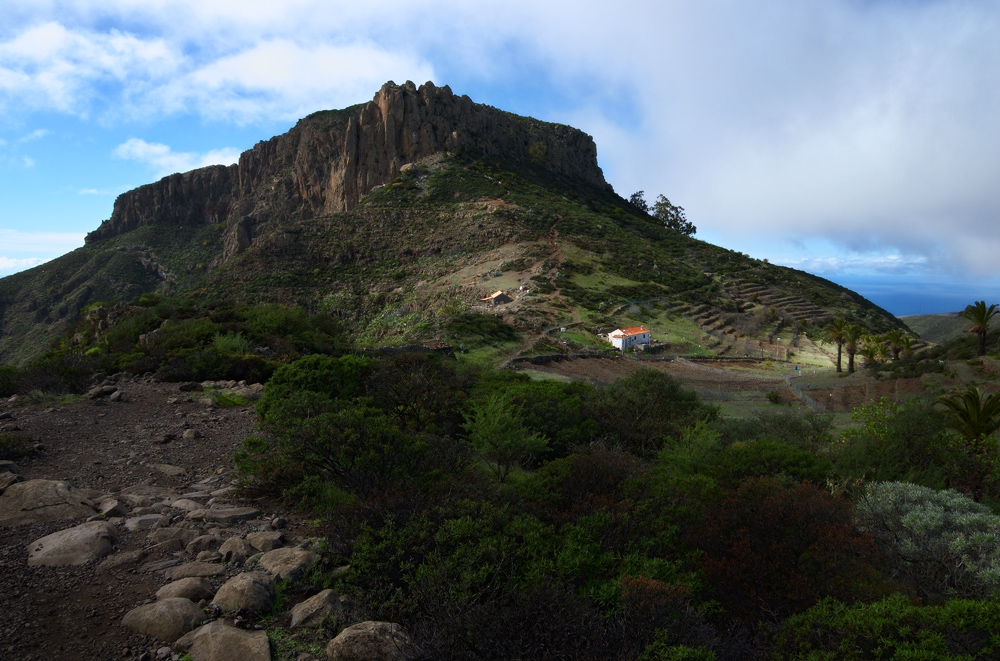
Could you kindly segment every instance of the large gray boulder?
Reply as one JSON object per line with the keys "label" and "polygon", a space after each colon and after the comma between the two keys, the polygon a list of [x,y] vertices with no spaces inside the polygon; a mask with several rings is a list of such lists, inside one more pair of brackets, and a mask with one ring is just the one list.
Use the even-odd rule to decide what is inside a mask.
{"label": "large gray boulder", "polygon": [[319,556],[311,552],[295,548],[280,548],[265,553],[258,559],[257,564],[278,579],[297,580],[319,560]]}
{"label": "large gray boulder", "polygon": [[195,561],[167,568],[164,572],[165,579],[173,581],[189,577],[207,577],[220,576],[225,574],[225,568],[219,564]]}
{"label": "large gray boulder", "polygon": [[274,582],[269,575],[259,572],[247,572],[238,575],[225,582],[215,595],[213,601],[227,613],[234,613],[242,609],[256,613],[260,613],[270,608],[274,598]]}
{"label": "large gray boulder", "polygon": [[318,627],[329,617],[340,613],[342,606],[338,595],[331,589],[327,589],[298,604],[291,609],[291,619],[290,628],[309,627]]}
{"label": "large gray boulder", "polygon": [[223,620],[216,620],[180,637],[173,645],[173,651],[180,654],[188,654],[196,661],[270,661],[271,657],[266,631],[248,631],[236,628],[228,624]]}
{"label": "large gray boulder", "polygon": [[110,522],[94,521],[48,535],[34,541],[27,546],[29,566],[58,566],[81,565],[103,558],[113,552],[116,535],[115,527]]}
{"label": "large gray boulder", "polygon": [[327,657],[331,661],[407,661],[417,656],[416,649],[408,635],[395,623],[367,621],[352,625],[346,628],[336,637],[329,642],[326,648]]}
{"label": "large gray boulder", "polygon": [[216,592],[212,585],[207,579],[200,577],[187,577],[167,584],[160,588],[156,593],[156,599],[161,600],[172,598],[185,598],[197,603],[202,599],[211,600]]}
{"label": "large gray boulder", "polygon": [[189,631],[193,630],[205,620],[204,612],[188,598],[168,598],[135,608],[125,615],[122,622],[124,626],[136,632],[162,640],[168,643],[172,643]]}
{"label": "large gray boulder", "polygon": [[92,502],[67,482],[39,479],[11,484],[0,496],[0,526],[15,526],[32,523],[85,518],[96,514]]}
{"label": "large gray boulder", "polygon": [[222,561],[226,563],[241,564],[248,558],[254,554],[254,550],[245,539],[238,537],[232,537],[224,542],[218,550],[222,555]]}

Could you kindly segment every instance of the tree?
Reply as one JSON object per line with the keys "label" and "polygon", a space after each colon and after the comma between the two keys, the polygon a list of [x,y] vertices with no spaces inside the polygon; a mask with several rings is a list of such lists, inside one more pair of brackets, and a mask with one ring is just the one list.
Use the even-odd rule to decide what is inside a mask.
{"label": "tree", "polygon": [[489,468],[496,476],[499,482],[503,482],[516,465],[534,454],[543,452],[549,447],[546,437],[539,433],[530,431],[525,424],[521,413],[508,396],[496,393],[483,400],[477,401],[466,415],[466,428],[469,442],[474,450],[486,461]]}
{"label": "tree", "polygon": [[958,316],[965,318],[973,323],[973,327],[967,332],[973,332],[977,334],[979,338],[977,356],[984,356],[986,352],[986,337],[989,327],[989,322],[992,317],[1000,312],[997,308],[997,304],[991,304],[988,308],[984,301],[977,301],[967,306],[964,311],[960,312]]}
{"label": "tree", "polygon": [[650,208],[644,197],[644,191],[640,190],[632,194],[629,199],[630,203],[644,213],[649,214]]}
{"label": "tree", "polygon": [[1000,393],[984,395],[978,387],[970,386],[962,390],[957,390],[948,395],[942,395],[936,402],[943,407],[942,411],[947,426],[962,436],[966,441],[975,443],[996,431],[1000,426]]}
{"label": "tree", "polygon": [[884,340],[888,344],[892,354],[892,358],[894,361],[899,359],[901,351],[905,348],[905,335],[901,329],[893,328],[886,332],[884,336]]}
{"label": "tree", "polygon": [[854,358],[859,348],[859,344],[864,334],[864,328],[851,324],[847,324],[844,331],[844,347],[848,354],[848,373],[852,373],[855,371],[854,366]]}
{"label": "tree", "polygon": [[657,199],[652,208],[652,215],[663,222],[666,227],[673,229],[687,236],[695,235],[696,229],[694,224],[687,220],[683,207],[674,205],[664,195],[660,194]]}
{"label": "tree", "polygon": [[842,372],[842,352],[847,330],[849,323],[843,318],[836,318],[826,327],[824,338],[830,342],[836,343],[837,347],[837,363],[836,372]]}

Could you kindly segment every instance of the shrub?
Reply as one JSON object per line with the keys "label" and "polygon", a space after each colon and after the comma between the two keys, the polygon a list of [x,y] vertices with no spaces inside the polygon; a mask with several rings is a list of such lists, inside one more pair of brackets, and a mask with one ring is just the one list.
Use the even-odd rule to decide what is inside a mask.
{"label": "shrub", "polygon": [[933,603],[940,603],[944,598],[957,597],[986,598],[996,596],[1000,587],[1000,518],[986,507],[952,490],[938,491],[914,484],[893,482],[871,484],[860,493],[856,508],[856,519],[858,526],[872,534],[884,556],[886,571],[912,594]]}
{"label": "shrub", "polygon": [[773,390],[766,393],[765,396],[768,401],[773,404],[781,404],[783,401],[782,395],[778,390]]}
{"label": "shrub", "polygon": [[951,600],[940,606],[913,605],[905,596],[896,594],[874,603],[846,605],[831,599],[823,600],[805,612],[788,618],[774,637],[773,654],[774,661],[866,661],[870,659],[919,659],[925,661],[961,661],[994,659],[1000,654],[1000,645],[996,633],[1000,628],[1000,601]]}
{"label": "shrub", "polygon": [[29,439],[21,435],[10,433],[0,433],[0,460],[16,460],[31,455],[34,451]]}
{"label": "shrub", "polygon": [[650,369],[641,369],[627,377],[620,379],[598,390],[594,407],[597,420],[608,437],[618,439],[627,450],[641,457],[651,458],[661,449],[668,438],[677,438],[683,430],[700,421],[712,421],[718,414],[717,409],[701,402],[694,391],[683,388],[679,381],[665,373]]}
{"label": "shrub", "polygon": [[0,365],[0,397],[9,397],[17,393],[19,381],[21,377],[21,371],[18,367],[11,365]]}
{"label": "shrub", "polygon": [[743,621],[780,620],[792,613],[806,609],[822,597],[832,596],[851,601],[867,594],[873,572],[869,562],[874,558],[875,550],[871,537],[854,527],[851,503],[806,482],[787,490],[775,478],[748,479],[717,506],[709,509],[691,535],[691,543],[704,552],[703,567],[717,598],[730,616]]}
{"label": "shrub", "polygon": [[251,343],[244,337],[242,333],[236,333],[216,334],[213,339],[212,345],[215,350],[223,354],[235,354],[240,355],[250,353],[253,348]]}
{"label": "shrub", "polygon": [[759,440],[746,443],[734,443],[720,453],[715,461],[715,474],[721,487],[732,488],[747,478],[760,477],[788,477],[798,482],[805,481],[823,485],[829,475],[831,467],[830,460],[804,449],[778,441]]}
{"label": "shrub", "polygon": [[957,473],[955,467],[960,455],[944,434],[941,420],[931,408],[917,401],[903,404],[890,403],[883,397],[880,401],[857,407],[852,416],[859,426],[843,431],[841,448],[836,460],[837,471],[846,478],[879,482],[888,481],[913,482],[940,489],[950,482]]}

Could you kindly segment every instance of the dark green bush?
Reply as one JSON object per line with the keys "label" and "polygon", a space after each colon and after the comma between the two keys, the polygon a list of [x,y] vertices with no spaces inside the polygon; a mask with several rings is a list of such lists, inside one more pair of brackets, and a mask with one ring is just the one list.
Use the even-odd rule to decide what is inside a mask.
{"label": "dark green bush", "polygon": [[1000,601],[952,600],[941,606],[921,606],[913,604],[904,595],[893,595],[876,602],[847,605],[832,599],[825,599],[804,612],[787,619],[774,637],[773,658],[777,661],[867,661],[871,659],[939,661],[963,661],[995,659],[1000,655]]}
{"label": "dark green bush", "polygon": [[21,378],[22,372],[18,367],[11,365],[0,365],[0,397],[9,397],[17,393],[18,389],[18,384]]}
{"label": "dark green bush", "polygon": [[745,479],[753,477],[785,476],[796,481],[807,481],[817,484],[823,484],[831,473],[832,465],[830,461],[808,450],[779,441],[765,440],[734,443],[720,452],[716,459],[715,474],[720,485],[726,488],[734,488]]}
{"label": "dark green bush", "polygon": [[13,433],[0,433],[0,460],[17,460],[32,454],[34,450],[30,440],[22,435]]}

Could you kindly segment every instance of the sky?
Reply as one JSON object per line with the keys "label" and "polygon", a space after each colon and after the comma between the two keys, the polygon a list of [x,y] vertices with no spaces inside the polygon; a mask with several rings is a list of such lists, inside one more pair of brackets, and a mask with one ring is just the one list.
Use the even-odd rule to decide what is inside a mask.
{"label": "sky", "polygon": [[169,174],[215,163],[229,164],[255,143],[285,131],[307,113],[369,101],[385,81],[430,81],[504,110],[577,127],[594,136],[605,177],[623,197],[642,189],[651,202],[660,192],[684,209],[703,240],[776,263],[800,268],[854,288],[897,315],[955,311],[973,300],[1000,301],[1000,41],[1000,3],[988,0],[741,0],[569,1],[383,0],[375,4],[329,0],[0,0],[0,277],[33,266],[82,245],[84,235],[110,216],[116,195]]}

